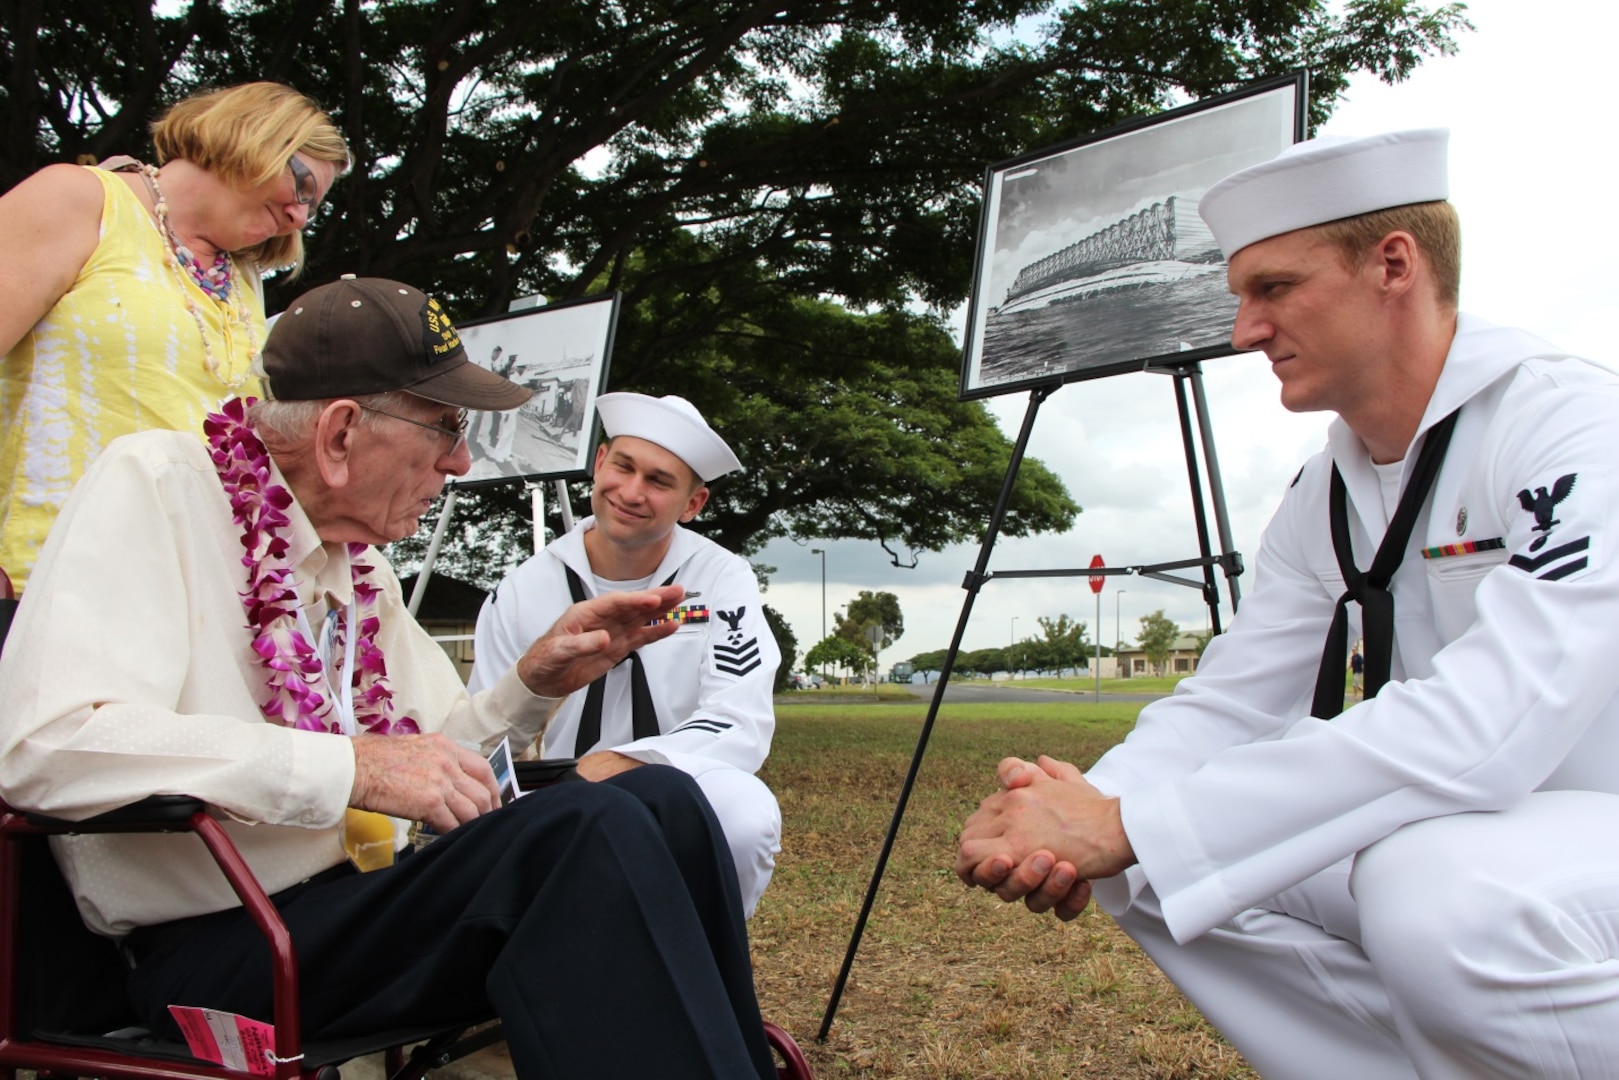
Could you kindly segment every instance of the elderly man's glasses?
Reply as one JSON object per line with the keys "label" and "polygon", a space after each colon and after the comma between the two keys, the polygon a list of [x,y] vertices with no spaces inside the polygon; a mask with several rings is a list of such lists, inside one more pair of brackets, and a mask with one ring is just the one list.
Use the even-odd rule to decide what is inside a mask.
{"label": "elderly man's glasses", "polygon": [[464,442],[469,425],[467,408],[458,409],[453,426],[442,423],[427,423],[360,404],[362,410],[391,418],[431,431],[445,438],[449,443],[446,453],[455,453]]}
{"label": "elderly man's glasses", "polygon": [[312,209],[319,203],[319,184],[314,174],[298,157],[294,156],[288,159],[287,167],[294,177],[296,202]]}

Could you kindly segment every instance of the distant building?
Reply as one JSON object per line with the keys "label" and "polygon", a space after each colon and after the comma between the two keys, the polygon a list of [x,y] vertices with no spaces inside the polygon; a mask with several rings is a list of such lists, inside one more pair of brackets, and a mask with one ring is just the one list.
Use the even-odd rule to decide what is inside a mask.
{"label": "distant building", "polygon": [[[1197,670],[1199,637],[1191,634],[1182,634],[1176,639],[1164,664],[1164,675],[1189,675]],[[1126,647],[1118,650],[1119,678],[1152,676],[1156,674],[1144,651],[1137,647]]]}

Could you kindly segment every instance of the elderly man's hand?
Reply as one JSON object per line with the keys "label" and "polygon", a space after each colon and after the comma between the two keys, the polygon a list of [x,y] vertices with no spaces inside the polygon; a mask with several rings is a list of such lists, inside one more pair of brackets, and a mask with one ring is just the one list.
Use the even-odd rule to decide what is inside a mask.
{"label": "elderly man's hand", "polygon": [[678,605],[686,594],[679,584],[644,591],[608,593],[570,606],[547,633],[534,642],[515,665],[522,681],[535,694],[548,697],[563,697],[595,680],[622,660],[628,653],[674,633],[680,624],[671,621],[648,626],[648,621]]}
{"label": "elderly man's hand", "polygon": [[500,805],[499,787],[485,758],[440,734],[411,735],[363,735],[352,738],[357,766],[349,806],[406,819],[423,821],[444,833]]}
{"label": "elderly man's hand", "polygon": [[1081,912],[1090,898],[1089,879],[1115,875],[1136,861],[1120,820],[1117,800],[1105,797],[1087,782],[1075,766],[1043,756],[1035,764],[1008,757],[997,770],[1004,790],[987,797],[964,824],[955,869],[964,882],[994,891],[1004,901],[1022,899],[1032,911],[1054,910],[1060,918],[1069,919]]}

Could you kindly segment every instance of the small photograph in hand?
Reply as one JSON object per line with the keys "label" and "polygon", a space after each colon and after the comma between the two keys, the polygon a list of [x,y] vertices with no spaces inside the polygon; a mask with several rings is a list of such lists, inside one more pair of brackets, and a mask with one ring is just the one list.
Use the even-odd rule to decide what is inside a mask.
{"label": "small photograph in hand", "polygon": [[488,756],[487,760],[492,768],[500,793],[502,805],[507,805],[523,794],[516,781],[512,755],[508,739],[503,737],[501,741]]}

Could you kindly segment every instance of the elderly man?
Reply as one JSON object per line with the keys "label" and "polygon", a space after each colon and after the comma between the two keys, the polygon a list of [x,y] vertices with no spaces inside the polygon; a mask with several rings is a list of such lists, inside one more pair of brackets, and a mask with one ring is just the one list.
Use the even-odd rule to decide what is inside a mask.
{"label": "elderly man", "polygon": [[[189,793],[214,805],[289,926],[299,955],[305,1033],[320,1038],[499,1013],[519,1076],[774,1076],[755,1001],[737,887],[720,830],[695,785],[676,769],[646,769],[608,784],[562,783],[504,806],[483,752],[504,736],[532,740],[565,695],[674,628],[656,620],[684,594],[677,584],[574,605],[487,690],[469,698],[447,658],[406,613],[395,576],[371,545],[409,536],[447,478],[467,471],[466,409],[517,407],[528,392],[468,362],[454,327],[432,299],[395,281],[345,280],[306,293],[279,319],[263,350],[270,402],[229,404],[207,424],[207,445],[186,433],[144,433],[115,441],[81,481],[48,540],[0,670],[0,784],[11,803],[65,817],[88,816],[155,793]],[[192,840],[181,835],[65,838],[55,852],[90,927],[123,938],[133,960],[130,997],[157,1026],[171,1003],[270,1017],[267,960],[246,915]],[[342,827],[359,809],[426,823],[445,835],[390,867],[361,875],[344,857]]]}
{"label": "elderly man", "polygon": [[[1288,409],[1335,411],[1327,448],[1296,476],[1262,543],[1256,589],[1177,695],[1144,709],[1136,729],[1086,774],[1049,758],[1001,763],[1001,785],[965,823],[956,870],[967,881],[1071,919],[1094,889],[1101,903],[1266,1078],[1497,1078],[1619,1076],[1619,676],[1610,628],[1619,624],[1614,464],[1619,458],[1619,378],[1525,333],[1456,314],[1460,232],[1447,197],[1446,132],[1430,130],[1306,143],[1211,187],[1199,207],[1228,257],[1230,290],[1240,299],[1232,343],[1267,354]],[[1364,637],[1365,699],[1343,712],[1347,643]]]}
{"label": "elderly man", "polygon": [[552,623],[570,601],[680,581],[696,598],[673,613],[679,630],[667,640],[631,654],[629,661],[569,698],[546,731],[543,752],[548,757],[578,757],[580,775],[597,781],[652,762],[671,765],[694,776],[721,822],[737,871],[745,912],[750,917],[773,872],[781,831],[780,807],[766,785],[754,775],[768,753],[774,726],[772,690],[781,655],[763,614],[756,577],[747,561],[681,526],[695,518],[709,499],[709,482],[742,467],[734,453],[688,400],[614,392],[596,403],[609,441],[596,450],[591,515],[513,572],[487,600],[477,622],[476,662],[469,685],[476,690],[493,684],[535,634]]}

